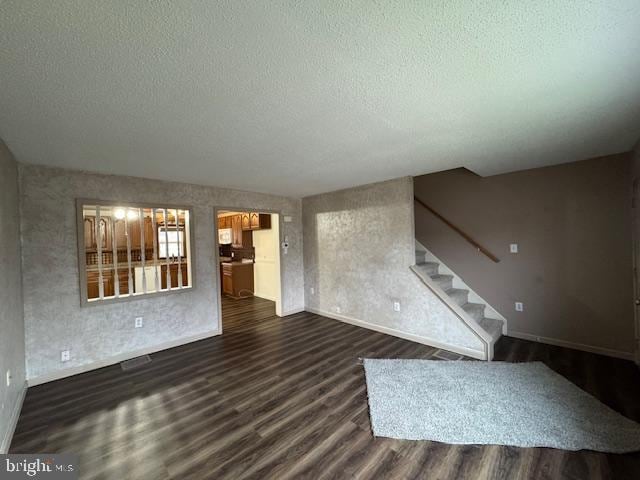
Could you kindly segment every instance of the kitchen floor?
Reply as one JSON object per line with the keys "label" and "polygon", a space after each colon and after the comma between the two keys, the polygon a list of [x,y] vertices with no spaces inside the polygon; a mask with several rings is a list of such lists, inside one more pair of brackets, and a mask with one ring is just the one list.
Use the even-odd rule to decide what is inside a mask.
{"label": "kitchen floor", "polygon": [[222,313],[223,329],[240,325],[244,323],[263,320],[275,317],[275,302],[257,297],[252,297],[240,299],[235,299],[223,294],[222,297]]}

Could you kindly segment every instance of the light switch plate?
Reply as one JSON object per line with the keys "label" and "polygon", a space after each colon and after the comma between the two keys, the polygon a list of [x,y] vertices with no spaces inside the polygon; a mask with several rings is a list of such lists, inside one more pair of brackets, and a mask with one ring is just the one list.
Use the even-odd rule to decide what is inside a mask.
{"label": "light switch plate", "polygon": [[400,312],[401,310],[401,306],[399,301],[394,301],[393,304],[393,310],[396,312]]}
{"label": "light switch plate", "polygon": [[515,302],[515,310],[519,312],[522,312],[523,310],[523,303],[521,302]]}
{"label": "light switch plate", "polygon": [[515,244],[510,244],[510,253],[516,254],[517,252],[518,254],[518,244],[514,243]]}
{"label": "light switch plate", "polygon": [[136,317],[135,320],[135,328],[142,328],[143,326],[143,317]]}
{"label": "light switch plate", "polygon": [[6,372],[6,385],[8,388],[11,384],[11,372],[12,371],[8,370]]}

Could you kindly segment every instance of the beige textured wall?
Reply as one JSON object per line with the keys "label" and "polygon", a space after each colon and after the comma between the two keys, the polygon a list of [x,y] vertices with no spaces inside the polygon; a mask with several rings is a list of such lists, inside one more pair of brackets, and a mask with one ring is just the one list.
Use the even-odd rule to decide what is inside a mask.
{"label": "beige textured wall", "polygon": [[[0,449],[8,447],[8,434],[12,417],[19,405],[19,399],[24,389],[25,375],[24,328],[23,313],[19,213],[18,175],[16,162],[4,143],[0,139],[0,340]],[[5,377],[7,370],[11,371],[12,378],[10,387],[6,386]]]}
{"label": "beige textured wall", "polygon": [[[482,344],[408,268],[415,263],[413,224],[413,185],[410,176],[400,179],[304,198],[303,214],[305,287],[307,309],[338,318],[353,320],[415,336],[429,344],[441,344],[476,351],[482,351]],[[393,311],[393,300],[401,301],[401,312]]]}
{"label": "beige textured wall", "polygon": [[[483,178],[463,169],[415,177],[415,194],[502,259],[497,265],[477,252],[459,236],[421,207],[416,206],[416,237],[494,307],[508,319],[509,331],[595,347],[628,354],[633,351],[632,255],[631,236],[631,156],[626,154]],[[519,243],[520,254],[509,254],[509,243]],[[515,312],[515,301],[524,302],[524,312]]]}
{"label": "beige textured wall", "polygon": [[[217,297],[219,278],[216,273],[213,214],[215,206],[236,207],[240,210],[276,210],[293,217],[292,223],[283,223],[280,233],[289,237],[290,247],[282,265],[283,287],[283,310],[284,314],[304,308],[302,249],[301,200],[224,189],[130,177],[101,175],[56,168],[20,165],[22,215],[24,298],[28,379],[67,374],[69,370],[171,342],[186,341],[194,337],[214,334],[219,328]],[[76,197],[128,202],[163,203],[193,206],[195,253],[195,286],[193,290],[152,298],[143,298],[121,303],[80,307],[76,238]],[[71,349],[71,362],[60,363],[60,350]],[[133,329],[135,316],[144,316],[144,329]]]}

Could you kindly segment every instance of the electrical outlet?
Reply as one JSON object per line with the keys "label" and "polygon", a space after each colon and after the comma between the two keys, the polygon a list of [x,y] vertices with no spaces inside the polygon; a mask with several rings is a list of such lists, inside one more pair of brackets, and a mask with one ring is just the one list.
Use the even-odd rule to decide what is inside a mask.
{"label": "electrical outlet", "polygon": [[401,310],[401,306],[399,301],[394,301],[393,304],[393,310],[396,312],[400,312]]}
{"label": "electrical outlet", "polygon": [[8,370],[6,372],[6,385],[8,388],[11,384],[11,372],[12,371]]}
{"label": "electrical outlet", "polygon": [[135,328],[142,328],[143,326],[143,317],[136,317],[135,320]]}
{"label": "electrical outlet", "polygon": [[522,312],[524,308],[522,302],[515,302],[515,310],[519,312]]}
{"label": "electrical outlet", "polygon": [[518,252],[518,244],[514,243],[515,244],[510,244],[510,253],[515,254],[519,253]]}
{"label": "electrical outlet", "polygon": [[70,360],[70,350],[65,350],[61,351],[61,362],[66,362]]}
{"label": "electrical outlet", "polygon": [[313,295],[315,294],[315,289],[316,288],[312,287],[310,289],[310,294]]}
{"label": "electrical outlet", "polygon": [[336,313],[340,314],[341,312],[341,307],[337,306],[335,308]]}

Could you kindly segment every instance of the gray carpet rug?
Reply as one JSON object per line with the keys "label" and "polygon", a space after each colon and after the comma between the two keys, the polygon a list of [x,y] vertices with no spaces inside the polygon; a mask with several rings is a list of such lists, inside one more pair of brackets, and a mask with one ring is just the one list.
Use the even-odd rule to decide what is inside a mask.
{"label": "gray carpet rug", "polygon": [[454,444],[492,444],[525,447],[550,447],[568,450],[586,449],[605,452],[622,453],[640,450],[640,425],[617,413],[540,362],[517,363],[461,361],[397,360],[364,359],[364,363],[372,428],[375,436],[415,440],[430,440]]}

